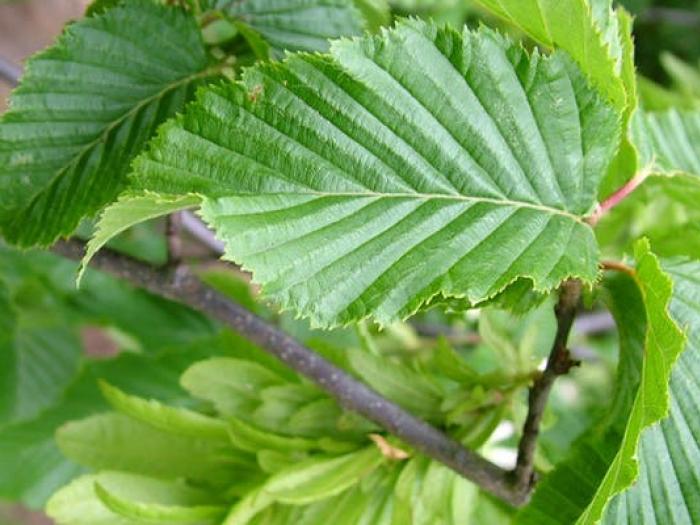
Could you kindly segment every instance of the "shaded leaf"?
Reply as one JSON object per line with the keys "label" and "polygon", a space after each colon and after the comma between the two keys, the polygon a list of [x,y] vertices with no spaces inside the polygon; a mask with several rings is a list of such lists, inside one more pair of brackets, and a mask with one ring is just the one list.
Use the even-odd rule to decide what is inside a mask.
{"label": "shaded leaf", "polygon": [[73,232],[82,218],[93,214],[115,198],[124,185],[131,161],[160,124],[183,108],[199,79],[213,74],[195,20],[178,8],[168,8],[147,0],[135,0],[68,26],[56,44],[28,61],[24,78],[11,97],[10,110],[0,118],[0,230],[5,238],[20,245],[48,245],[58,237]]}
{"label": "shaded leaf", "polygon": [[669,386],[670,410],[667,416],[642,432],[638,451],[639,473],[634,485],[614,498],[608,507],[602,522],[607,524],[670,523],[681,525],[690,525],[700,521],[700,386],[700,299],[700,262],[688,259],[677,259],[662,262],[663,267],[673,281],[673,294],[670,306],[671,315],[679,325],[687,329],[687,340],[685,349],[672,369]]}

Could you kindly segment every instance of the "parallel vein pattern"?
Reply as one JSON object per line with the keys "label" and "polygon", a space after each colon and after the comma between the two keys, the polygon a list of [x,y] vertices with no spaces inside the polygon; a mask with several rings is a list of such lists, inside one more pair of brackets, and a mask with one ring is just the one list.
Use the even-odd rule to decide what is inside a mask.
{"label": "parallel vein pattern", "polygon": [[204,91],[180,121],[165,128],[150,153],[136,162],[136,187],[168,194],[198,193],[206,198],[201,211],[228,246],[228,256],[251,269],[269,297],[325,326],[373,315],[384,323],[410,314],[435,295],[466,297],[476,303],[496,293],[520,276],[532,279],[535,289],[550,289],[571,274],[590,281],[596,277],[597,249],[591,230],[581,219],[595,204],[596,188],[617,145],[617,116],[591,89],[566,55],[531,56],[489,30],[460,33],[418,21],[407,21],[379,37],[335,42],[330,55],[294,55],[282,64],[270,64],[246,71],[243,82]]}
{"label": "parallel vein pattern", "polygon": [[686,328],[688,337],[685,349],[673,368],[670,384],[670,412],[666,418],[643,432],[639,447],[640,473],[633,487],[619,495],[611,502],[602,523],[619,524],[667,524],[689,525],[700,522],[700,277],[700,262],[687,259],[677,259],[665,262],[664,267],[674,282],[673,298],[670,307],[671,314],[679,325]]}
{"label": "parallel vein pattern", "polygon": [[351,0],[215,0],[211,4],[230,16],[245,22],[262,35],[276,51],[279,56],[283,56],[283,51],[326,51],[328,47],[328,39],[361,34],[365,26],[365,21],[361,12]]}
{"label": "parallel vein pattern", "polygon": [[633,120],[632,134],[635,144],[640,152],[640,158],[644,164],[652,163],[663,172],[684,172],[700,176],[700,112],[680,112],[673,109],[665,112],[650,112],[638,111]]}
{"label": "parallel vein pattern", "polygon": [[91,17],[69,26],[56,45],[32,58],[19,88],[12,94],[10,111],[0,119],[0,230],[5,238],[21,245],[49,244],[59,235],[71,233],[82,217],[93,214],[116,196],[122,187],[131,160],[160,124],[182,108],[192,93],[197,79],[207,75],[208,61],[196,22],[181,10],[161,6],[146,0],[136,0],[123,7],[114,8],[99,16]]}

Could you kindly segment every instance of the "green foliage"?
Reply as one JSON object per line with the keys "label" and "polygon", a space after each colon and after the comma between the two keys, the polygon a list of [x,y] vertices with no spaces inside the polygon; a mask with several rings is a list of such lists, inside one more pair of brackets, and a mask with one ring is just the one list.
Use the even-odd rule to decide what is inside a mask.
{"label": "green foliage", "polygon": [[131,160],[161,123],[182,109],[201,79],[218,74],[207,55],[196,24],[180,10],[160,7],[147,0],[132,2],[69,26],[56,45],[29,60],[21,85],[11,96],[11,109],[0,120],[0,229],[5,239],[23,245],[48,245],[59,236],[71,233],[83,217],[96,213],[123,189]]}
{"label": "green foliage", "polygon": [[[281,57],[284,51],[325,51],[328,47],[328,39],[361,34],[366,25],[376,28],[386,21],[386,7],[381,6],[383,0],[254,0],[243,2],[232,0],[211,0],[210,7],[240,21],[259,33],[275,51],[276,56]],[[370,21],[366,22],[366,14]]]}
{"label": "green foliage", "polygon": [[[74,289],[75,266],[45,253],[0,249],[0,498],[45,508],[58,525],[143,525],[155,523],[205,525],[413,525],[694,523],[699,521],[700,349],[700,75],[695,64],[663,52],[658,59],[671,83],[635,75],[631,16],[608,0],[480,0],[480,10],[470,2],[355,0],[96,0],[53,46],[33,57],[0,122],[0,232],[6,241],[24,247],[43,246],[72,233],[91,239]],[[556,381],[542,417],[534,464],[539,481],[530,502],[520,511],[494,500],[466,479],[399,440],[238,335],[183,306],[85,269],[88,262],[105,245],[158,265],[181,287],[179,264],[189,264],[203,281],[297,339],[389,400],[493,461],[511,468],[528,408],[527,388],[538,378],[561,322],[556,289],[569,277],[583,282],[583,308],[608,309],[617,331],[573,328],[567,345],[583,365]],[[161,217],[194,208],[225,245],[224,258],[241,266],[213,266],[172,219],[164,236]],[[461,27],[486,15],[499,29]],[[642,14],[650,2],[626,4]],[[185,250],[171,251],[179,234]]]}
{"label": "green foliage", "polygon": [[495,295],[520,276],[531,280],[536,290],[547,291],[572,274],[592,283],[596,275],[597,251],[590,228],[581,219],[593,209],[597,187],[617,144],[616,114],[587,87],[584,79],[565,55],[531,56],[491,31],[461,33],[414,21],[402,23],[379,38],[337,42],[329,56],[295,55],[283,63],[248,70],[241,83],[202,92],[183,118],[164,127],[149,153],[137,160],[134,186],[165,195],[197,194],[205,197],[201,213],[227,244],[227,257],[250,269],[268,297],[324,326],[348,323],[371,315],[385,323],[412,314],[435,295],[465,297],[473,304]]}
{"label": "green foliage", "polygon": [[698,317],[700,310],[697,284],[700,266],[697,261],[686,258],[663,261],[663,267],[673,282],[674,290],[670,307],[671,315],[679,325],[688,328],[686,346],[671,374],[669,389],[670,410],[665,418],[643,431],[638,448],[639,474],[635,485],[613,499],[603,519],[603,524],[634,523],[652,516],[657,523],[693,524],[700,520],[700,449],[697,438],[700,431],[700,419],[697,414],[700,394],[697,385],[700,369],[700,346]]}

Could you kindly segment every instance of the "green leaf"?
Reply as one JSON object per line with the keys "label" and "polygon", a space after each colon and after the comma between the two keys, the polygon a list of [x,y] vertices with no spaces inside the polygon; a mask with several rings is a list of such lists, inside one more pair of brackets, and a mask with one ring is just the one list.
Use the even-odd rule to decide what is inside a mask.
{"label": "green leaf", "polygon": [[[43,283],[36,277],[27,277],[15,291],[15,302],[10,295],[11,291],[0,282],[0,429],[7,424],[30,419],[57,401],[78,371],[82,347],[73,327],[65,325],[65,316],[71,313],[57,296],[50,291],[42,287]],[[23,298],[26,293],[32,298]]]}
{"label": "green leaf", "polygon": [[666,416],[669,408],[668,386],[672,368],[684,345],[683,334],[670,316],[668,309],[672,290],[672,283],[668,276],[663,272],[657,259],[650,251],[648,241],[640,241],[636,247],[635,253],[637,261],[637,278],[644,301],[647,317],[648,326],[645,344],[645,358],[642,367],[639,389],[632,406],[626,425],[624,436],[616,455],[591,502],[576,523],[580,524],[597,522],[611,498],[631,485],[638,475],[637,452],[642,431]]}
{"label": "green leaf", "polygon": [[11,97],[10,110],[0,118],[0,230],[5,238],[19,245],[48,245],[61,235],[71,234],[82,218],[93,214],[115,198],[124,185],[131,161],[162,122],[182,109],[200,79],[213,75],[195,19],[178,8],[168,8],[147,0],[132,0],[127,4],[69,25],[56,44],[29,60],[23,80]]}
{"label": "green leaf", "polygon": [[[202,359],[202,354],[196,347],[166,352],[157,357],[129,354],[124,354],[112,360],[94,362],[85,367],[81,374],[67,390],[61,401],[31,420],[10,425],[0,430],[0,463],[3,467],[0,471],[0,497],[21,501],[33,507],[40,507],[54,490],[80,473],[83,469],[62,455],[57,447],[54,437],[56,429],[70,420],[79,419],[109,408],[103,399],[97,385],[97,379],[102,378],[127,390],[173,402],[183,402],[184,393],[177,386],[178,377],[194,359]],[[210,343],[203,342],[204,347],[212,347]]]}
{"label": "green leaf", "polygon": [[92,257],[109,241],[118,234],[139,223],[195,206],[200,202],[196,196],[187,195],[169,199],[150,194],[135,196],[122,196],[118,201],[107,207],[101,215],[95,232],[88,245],[80,267],[77,280],[80,281]]}
{"label": "green leaf", "polygon": [[662,262],[663,267],[673,281],[673,293],[670,309],[671,315],[677,323],[687,329],[687,344],[671,373],[669,389],[670,410],[667,416],[642,432],[638,450],[639,474],[634,485],[614,498],[609,505],[603,519],[605,524],[670,523],[681,525],[689,525],[700,522],[700,384],[700,299],[700,261],[688,259],[676,259]]}
{"label": "green leaf", "polygon": [[617,145],[617,116],[587,85],[584,78],[564,53],[528,56],[519,46],[488,30],[459,32],[418,21],[406,21],[379,37],[335,42],[330,55],[294,55],[282,64],[263,65],[247,71],[242,82],[202,91],[198,100],[178,122],[165,126],[149,154],[137,160],[134,186],[168,195],[196,193],[205,197],[201,213],[227,244],[227,256],[253,271],[266,296],[323,326],[344,324],[372,315],[384,323],[410,315],[435,295],[465,297],[474,304],[496,294],[519,277],[530,279],[536,291],[550,290],[571,274],[591,283],[597,275],[597,248],[590,227],[582,220],[594,207],[596,190]]}
{"label": "green leaf", "polygon": [[633,120],[632,137],[640,153],[640,160],[643,165],[651,165],[652,171],[663,173],[685,172],[700,176],[700,112],[682,112],[672,109],[665,112],[648,112],[638,111]]}
{"label": "green leaf", "polygon": [[328,49],[328,39],[361,34],[366,24],[363,13],[352,0],[250,0],[243,2],[232,0],[213,0],[212,7],[225,13],[230,17],[244,22],[268,41],[275,51],[277,56],[283,56],[283,51],[324,51]]}
{"label": "green leaf", "polygon": [[[609,416],[602,421],[608,425],[596,428],[575,445],[569,458],[544,479],[536,491],[531,502],[519,515],[518,524],[545,525],[576,523],[580,525],[599,522],[608,504],[616,495],[630,487],[637,478],[639,470],[637,459],[640,443],[647,430],[667,415],[669,405],[668,385],[672,368],[684,344],[683,335],[669,313],[672,289],[671,279],[662,269],[658,260],[650,251],[648,241],[642,240],[635,246],[637,264],[635,278],[638,289],[617,285],[610,292],[618,293],[612,310],[618,323],[625,323],[621,329],[621,355],[616,398],[609,409]],[[623,298],[641,301],[644,308],[643,314],[636,306],[620,302]],[[645,330],[644,345],[640,345],[638,335],[641,330]]]}
{"label": "green leaf", "polygon": [[147,400],[127,394],[104,381],[100,381],[100,389],[105,398],[114,409],[132,418],[171,434],[199,438],[209,439],[226,443],[228,442],[228,433],[227,424],[221,420],[209,417],[183,408],[167,406],[153,399]]}
{"label": "green leaf", "polygon": [[121,498],[103,487],[100,483],[96,482],[94,487],[96,495],[107,508],[116,514],[134,520],[140,520],[150,523],[163,523],[167,524],[178,523],[187,523],[199,525],[210,524],[215,525],[226,512],[226,508],[221,506],[204,506],[188,507],[136,502]]}
{"label": "green leaf", "polygon": [[208,360],[196,363],[185,372],[181,379],[181,385],[194,396],[212,402],[219,414],[226,416],[241,416],[241,412],[248,413],[259,403],[261,391],[267,387],[284,384],[285,380],[270,370],[259,364],[241,359],[223,358],[213,358]]}
{"label": "green leaf", "polygon": [[117,413],[105,413],[65,424],[56,432],[56,440],[62,452],[69,458],[82,465],[98,470],[119,470],[166,478],[184,477],[218,486],[232,483],[236,478],[235,463],[245,464],[245,459],[221,442],[204,437],[177,435]]}
{"label": "green leaf", "polygon": [[[612,9],[612,0],[572,0],[564,2],[557,0],[478,0],[497,15],[514,24],[535,40],[549,47],[567,51],[596,86],[622,115],[619,128],[627,134],[630,119],[638,105],[637,96],[631,16],[621,7]],[[636,151],[626,134],[610,171],[600,185],[600,198],[606,198],[632,177],[639,167]]]}
{"label": "green leaf", "polygon": [[626,69],[633,66],[633,50],[631,46],[631,30],[628,14],[622,9],[613,10],[611,0],[573,0],[566,2],[555,0],[478,0],[485,6],[499,16],[515,25],[537,41],[549,47],[563,49],[572,55],[583,71],[618,109],[635,108],[634,100],[635,82],[632,68],[632,78],[628,78]]}
{"label": "green leaf", "polygon": [[179,482],[160,480],[137,475],[117,472],[103,472],[98,474],[82,476],[54,494],[47,504],[47,514],[61,525],[143,525],[149,523],[195,523],[199,525],[219,523],[214,519],[226,512],[221,508],[210,506],[212,500],[208,495]]}
{"label": "green leaf", "polygon": [[385,460],[374,445],[363,450],[332,459],[320,458],[309,459],[272,476],[260,489],[251,493],[234,506],[223,525],[243,525],[249,522],[255,515],[266,507],[276,502],[292,505],[306,505],[341,493],[357,483]]}

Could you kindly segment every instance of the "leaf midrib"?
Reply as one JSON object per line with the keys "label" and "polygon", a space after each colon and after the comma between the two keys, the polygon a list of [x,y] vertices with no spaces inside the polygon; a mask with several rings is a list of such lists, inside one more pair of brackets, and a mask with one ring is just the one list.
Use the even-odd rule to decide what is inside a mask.
{"label": "leaf midrib", "polygon": [[[421,193],[417,192],[389,193],[367,191],[359,192],[327,192],[311,190],[307,191],[275,191],[267,193],[267,195],[312,195],[322,197],[362,197],[387,199],[392,198],[412,198],[426,200],[434,199],[463,202],[485,203],[520,208],[527,208],[554,215],[562,216],[579,223],[588,226],[584,218],[567,211],[539,204],[507,199],[500,199],[485,197],[471,196],[458,194]],[[237,193],[233,192],[216,198],[214,200],[237,196],[239,197],[260,196],[260,193]]]}

